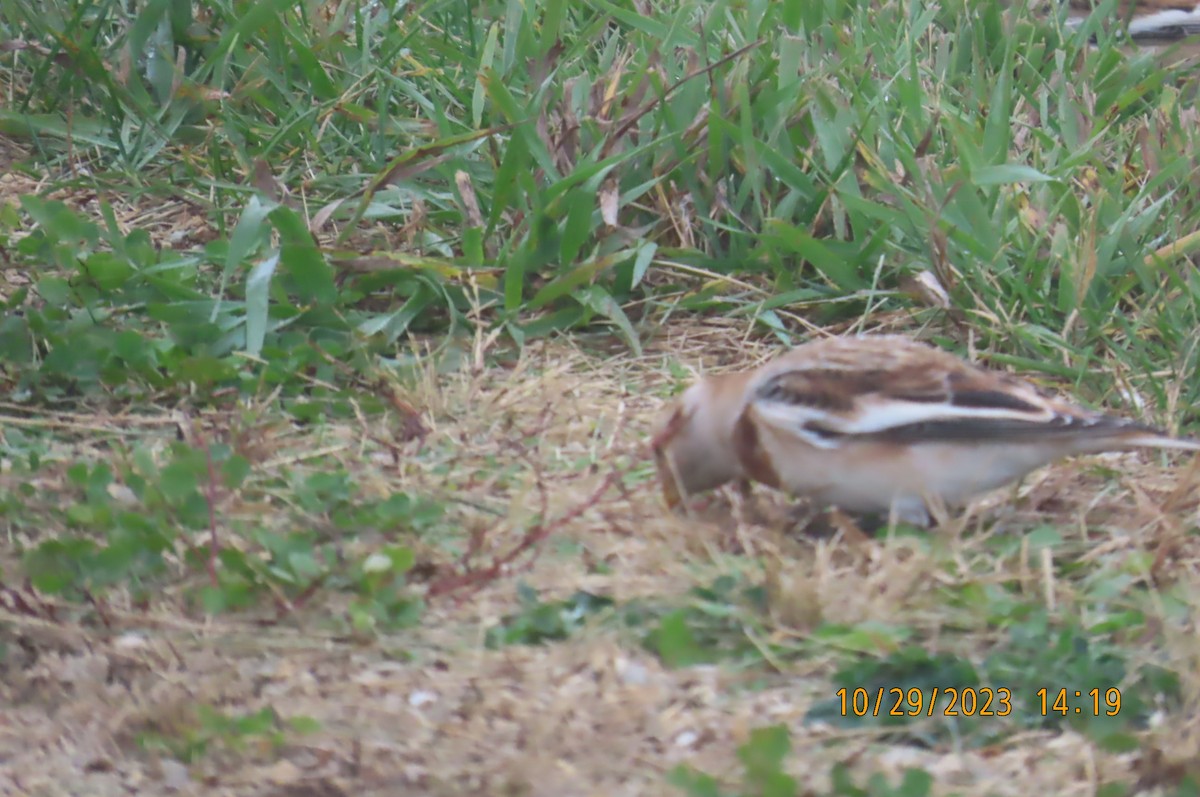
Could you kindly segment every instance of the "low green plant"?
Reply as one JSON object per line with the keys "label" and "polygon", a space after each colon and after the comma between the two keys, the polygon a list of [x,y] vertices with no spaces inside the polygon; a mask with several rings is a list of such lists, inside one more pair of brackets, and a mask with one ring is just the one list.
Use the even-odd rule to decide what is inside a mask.
{"label": "low green plant", "polygon": [[882,773],[871,774],[864,787],[856,786],[848,767],[843,762],[834,764],[829,774],[831,785],[829,791],[818,791],[787,774],[785,768],[791,749],[790,735],[786,726],[776,725],[752,730],[749,738],[736,752],[744,770],[740,787],[732,791],[725,790],[715,778],[686,765],[678,765],[668,776],[668,782],[691,797],[796,797],[801,794],[823,797],[929,797],[934,779],[925,770],[913,768],[906,769],[898,784],[892,785]]}
{"label": "low green plant", "polygon": [[[764,600],[762,588],[755,586],[747,586],[732,576],[720,576],[708,587],[696,587],[689,591],[684,607],[656,610],[642,639],[643,646],[658,655],[668,667],[682,667],[722,661],[743,665],[762,661],[762,651],[746,633],[746,626],[760,627]],[[634,609],[626,612],[627,622],[641,624],[647,621]]]}
{"label": "low green plant", "polygon": [[935,653],[911,644],[882,657],[857,656],[834,673],[829,697],[818,701],[806,715],[807,721],[852,727],[865,726],[897,729],[894,740],[935,747],[952,739],[984,745],[1019,728],[1075,727],[1112,750],[1136,747],[1134,732],[1145,727],[1153,711],[1180,698],[1179,676],[1160,666],[1135,662],[1128,649],[1113,643],[1102,629],[1090,631],[1071,621],[1051,621],[1044,611],[1033,610],[1026,618],[1011,623],[1007,637],[975,661],[949,652]]}
{"label": "low green plant", "polygon": [[484,643],[491,649],[513,644],[534,645],[563,640],[582,628],[593,617],[614,607],[614,601],[609,597],[580,590],[568,598],[558,601],[542,601],[536,590],[522,582],[517,585],[517,593],[520,606],[518,611],[507,616],[487,632]]}
{"label": "low green plant", "polygon": [[137,736],[138,744],[148,751],[162,751],[185,763],[191,763],[201,760],[219,749],[237,754],[246,752],[253,745],[260,754],[264,744],[273,754],[296,737],[313,733],[321,727],[313,718],[298,715],[284,719],[273,709],[268,707],[254,712],[235,714],[226,713],[212,706],[202,704],[185,713],[184,717],[171,722],[169,727],[158,727],[142,731]]}
{"label": "low green plant", "polygon": [[[109,590],[124,589],[139,604],[162,594],[164,585],[181,583],[184,603],[196,603],[208,612],[239,611],[274,603],[276,614],[299,609],[317,589],[333,590],[351,597],[344,614],[354,631],[368,633],[411,625],[420,615],[424,604],[406,581],[415,563],[414,543],[442,522],[442,505],[399,492],[378,500],[363,496],[344,470],[329,468],[295,479],[295,501],[274,517],[253,519],[226,514],[241,500],[257,500],[289,479],[250,480],[252,464],[224,443],[203,449],[177,442],[160,458],[137,446],[115,468],[106,463],[79,462],[66,468],[65,492],[54,495],[21,491],[6,497],[11,523],[32,533],[21,558],[24,574],[37,592],[77,602],[102,603]],[[359,553],[348,557],[344,551],[351,543]]]}

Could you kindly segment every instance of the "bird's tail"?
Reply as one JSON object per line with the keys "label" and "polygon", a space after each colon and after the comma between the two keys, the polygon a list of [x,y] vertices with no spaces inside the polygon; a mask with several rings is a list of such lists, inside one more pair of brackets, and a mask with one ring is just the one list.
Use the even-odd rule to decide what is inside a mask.
{"label": "bird's tail", "polygon": [[1125,438],[1121,441],[1127,446],[1133,448],[1148,447],[1152,448],[1194,451],[1200,452],[1200,440],[1173,437],[1164,434],[1146,433],[1138,433]]}

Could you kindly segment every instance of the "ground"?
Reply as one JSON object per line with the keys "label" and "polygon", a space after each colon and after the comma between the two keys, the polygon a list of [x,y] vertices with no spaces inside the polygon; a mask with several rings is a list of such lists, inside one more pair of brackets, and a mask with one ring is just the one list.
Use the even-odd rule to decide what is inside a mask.
{"label": "ground", "polygon": [[[696,372],[755,364],[783,345],[770,335],[883,330],[937,339],[997,367],[1031,367],[1048,389],[1081,388],[1092,402],[1182,428],[1195,427],[1197,116],[1191,84],[1141,58],[1126,62],[989,4],[939,2],[937,25],[916,3],[638,3],[606,18],[608,4],[512,3],[464,16],[455,4],[333,4],[330,30],[307,4],[196,4],[190,72],[156,83],[159,106],[125,90],[142,39],[189,4],[5,4],[0,77],[0,140],[0,318],[84,318],[73,338],[30,329],[25,362],[0,362],[3,384],[35,384],[25,395],[0,395],[0,795],[211,795],[293,797],[356,795],[691,795],[730,795],[1184,795],[1200,773],[1200,652],[1194,610],[1200,587],[1200,458],[1151,452],[1082,458],[1043,469],[921,534],[799,528],[781,495],[720,493],[686,516],[664,510],[645,445],[665,404]],[[246,284],[289,228],[278,220],[222,275],[223,253],[256,195],[280,198],[320,246],[318,271],[347,290],[334,309],[377,322],[421,295],[403,271],[435,268],[437,289],[505,288],[507,268],[522,261],[520,321],[587,317],[515,346],[497,310],[473,309],[479,337],[445,337],[446,313],[432,299],[398,332],[345,345],[354,365],[306,351],[328,331],[319,320],[273,330],[262,350],[227,345],[219,365],[236,373],[213,392],[180,363],[213,340],[186,341],[188,311],[250,297]],[[839,722],[826,711],[840,682],[931,689],[963,662],[994,665],[1012,645],[1016,718],[884,725]],[[51,354],[69,355],[94,332],[123,333],[166,354],[103,385],[43,366]],[[1118,734],[1031,714],[1035,689],[1076,689],[1121,688],[1126,706]],[[132,533],[169,541],[160,567],[96,565]],[[312,287],[278,277],[262,317],[305,318]],[[132,247],[138,280],[111,270],[112,291],[69,296],[73,280],[129,263],[104,259],[114,245]],[[141,294],[161,255],[195,258],[197,277]],[[249,465],[235,487],[219,488],[204,458],[223,446]],[[65,18],[114,30],[54,59]],[[654,242],[620,256],[646,267],[636,291],[615,288],[616,245]],[[770,783],[774,728],[786,728],[791,751],[778,757],[797,785]],[[541,252],[537,218],[573,240]],[[344,276],[352,267],[402,272],[371,283]],[[899,677],[887,670],[913,649],[930,655]],[[29,196],[64,203],[70,213],[31,212]],[[349,212],[373,192],[386,215]],[[585,315],[570,297],[582,286],[597,289]],[[400,115],[376,114],[393,91],[404,95]],[[347,29],[371,22],[369,54]],[[619,159],[602,183],[594,155]],[[1167,670],[1175,686],[1144,675],[1148,664]],[[150,517],[148,527],[115,522],[120,513]],[[82,243],[85,221],[107,232]]]}
{"label": "ground", "polygon": [[[549,518],[577,511],[513,569],[477,587],[429,598],[424,616],[413,626],[364,639],[328,628],[320,607],[306,606],[279,620],[181,610],[180,591],[169,587],[146,608],[117,603],[81,622],[64,606],[56,616],[18,611],[8,590],[0,626],[8,652],[0,671],[0,793],[31,795],[199,794],[272,795],[410,794],[615,795],[681,794],[664,776],[682,762],[736,784],[741,769],[734,752],[758,726],[781,723],[790,728],[793,751],[785,766],[809,793],[827,793],[831,765],[846,761],[854,772],[881,772],[897,783],[906,767],[922,767],[934,777],[936,794],[1095,794],[1099,783],[1153,783],[1149,750],[1172,761],[1200,750],[1194,719],[1171,710],[1141,750],[1115,755],[1073,730],[1030,730],[982,747],[896,745],[871,729],[842,729],[803,720],[815,701],[830,697],[828,657],[794,658],[751,667],[722,664],[669,668],[628,629],[598,620],[549,645],[484,646],[487,630],[519,608],[518,579],[554,600],[584,590],[625,603],[639,598],[679,604],[690,589],[725,574],[768,587],[767,633],[777,640],[805,638],[818,622],[936,625],[938,585],[966,578],[946,561],[975,562],[988,555],[988,539],[1055,520],[1066,536],[1091,524],[1112,529],[1102,546],[1076,547],[1080,560],[1135,555],[1196,518],[1196,498],[1187,495],[1163,514],[1170,493],[1194,473],[1137,455],[1102,463],[1065,463],[1038,473],[1019,488],[986,499],[931,549],[906,539],[838,534],[820,541],[785,536],[770,518],[753,524],[733,497],[722,497],[690,520],[663,511],[643,448],[658,412],[678,385],[671,366],[718,368],[767,355],[773,345],[744,339],[737,325],[723,324],[670,327],[639,357],[584,339],[531,344],[516,360],[478,367],[488,356],[406,385],[402,398],[419,412],[428,434],[401,444],[383,445],[378,421],[282,431],[256,465],[255,478],[340,462],[369,489],[439,497],[461,529],[484,529],[481,545],[502,553],[529,527],[544,495]],[[316,722],[278,742],[256,735],[239,745],[219,740],[185,764],[178,748],[148,748],[145,738],[194,738],[198,705],[246,716],[263,708]],[[20,414],[6,404],[6,420],[62,429],[62,445],[77,454],[121,435],[174,437],[174,426],[145,417],[113,417],[71,424],[66,416]],[[1029,593],[1060,611],[1073,611],[1077,587],[1047,571],[995,575],[1026,580]],[[453,565],[434,539],[420,556],[441,567],[413,589],[430,589]],[[226,520],[265,510],[230,498],[221,509]],[[615,467],[629,489],[593,494]],[[1195,640],[1175,634],[1180,656],[1196,656]],[[508,480],[487,476],[495,462],[507,463]],[[1195,570],[1181,554],[1182,578],[1195,580]]]}

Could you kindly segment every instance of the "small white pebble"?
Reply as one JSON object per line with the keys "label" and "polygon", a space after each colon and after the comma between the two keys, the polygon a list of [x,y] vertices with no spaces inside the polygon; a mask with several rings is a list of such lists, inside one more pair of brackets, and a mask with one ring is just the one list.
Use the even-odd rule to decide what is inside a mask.
{"label": "small white pebble", "polygon": [[673,743],[678,747],[683,748],[689,748],[693,747],[700,737],[695,731],[683,731],[676,736]]}
{"label": "small white pebble", "polygon": [[437,693],[429,690],[418,689],[409,694],[408,701],[410,706],[416,708],[436,701],[438,697]]}
{"label": "small white pebble", "polygon": [[128,486],[114,482],[109,484],[106,489],[107,492],[112,499],[118,503],[125,505],[134,505],[138,503],[138,499],[136,495]]}
{"label": "small white pebble", "polygon": [[60,681],[80,686],[103,683],[109,679],[110,662],[108,657],[98,654],[83,654],[83,655],[67,657],[61,661],[55,673]]}
{"label": "small white pebble", "polygon": [[163,785],[169,790],[174,791],[178,791],[187,786],[190,782],[190,775],[186,766],[178,761],[170,759],[166,759],[160,762]]}
{"label": "small white pebble", "polygon": [[947,292],[934,272],[927,269],[919,272],[913,278],[922,300],[928,305],[947,309],[951,307],[951,301]]}
{"label": "small white pebble", "polygon": [[114,646],[120,649],[130,650],[143,648],[147,646],[147,641],[144,635],[134,632],[130,632],[121,635],[115,639]]}
{"label": "small white pebble", "polygon": [[642,663],[621,658],[616,661],[616,670],[620,680],[623,684],[636,686],[645,685],[649,679],[649,673],[646,667]]}
{"label": "small white pebble", "polygon": [[378,684],[383,680],[380,674],[373,670],[366,670],[355,675],[353,679],[355,683],[364,686],[374,686]]}
{"label": "small white pebble", "polygon": [[391,569],[392,565],[392,561],[390,557],[382,553],[372,553],[365,561],[363,565],[364,572],[371,573],[385,572]]}
{"label": "small white pebble", "polygon": [[921,767],[927,762],[928,757],[923,751],[912,748],[902,747],[896,747],[885,750],[880,754],[879,762],[882,766],[898,770],[911,767]]}

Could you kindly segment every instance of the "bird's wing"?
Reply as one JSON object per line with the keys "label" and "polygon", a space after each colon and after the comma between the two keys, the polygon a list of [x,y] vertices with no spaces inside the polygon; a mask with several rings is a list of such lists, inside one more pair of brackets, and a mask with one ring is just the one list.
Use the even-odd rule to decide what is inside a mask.
{"label": "bird's wing", "polygon": [[[1128,33],[1131,40],[1137,44],[1163,45],[1200,34],[1200,4],[1192,0],[1125,0],[1119,4],[1117,13],[1120,19],[1128,21]],[[1070,10],[1069,25],[1078,25],[1091,13],[1096,4],[1093,0],[1067,0]]]}
{"label": "bird's wing", "polygon": [[1086,435],[1109,437],[1125,434],[1159,435],[1158,429],[1085,409],[1042,394],[1028,383],[1000,373],[984,370],[938,349],[895,336],[829,339],[799,347],[764,370],[750,388],[755,415],[774,431],[796,436],[817,447],[833,448],[858,439],[910,443],[939,441],[984,442],[999,441],[1036,441]]}
{"label": "bird's wing", "polygon": [[1183,39],[1200,33],[1200,4],[1174,3],[1170,6],[1165,5],[1160,8],[1147,8],[1146,13],[1136,14],[1130,19],[1128,30],[1131,38],[1136,42],[1143,39],[1166,40]]}

